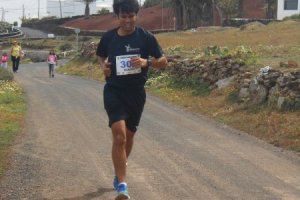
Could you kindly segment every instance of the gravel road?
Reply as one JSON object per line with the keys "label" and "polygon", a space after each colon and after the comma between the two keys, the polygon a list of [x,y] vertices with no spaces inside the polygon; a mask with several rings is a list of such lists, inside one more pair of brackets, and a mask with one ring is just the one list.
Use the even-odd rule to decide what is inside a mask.
{"label": "gravel road", "polygon": [[[279,149],[233,129],[213,122],[203,117],[192,114],[148,94],[145,110],[136,138],[135,145],[128,164],[128,181],[130,194],[133,200],[169,200],[173,199],[186,200],[300,200],[300,157],[295,153]],[[57,75],[52,79],[48,78],[48,70],[45,62],[29,65],[22,64],[16,79],[25,89],[27,94],[29,107],[23,136],[19,138],[13,149],[12,165],[0,183],[0,200],[114,200],[114,192],[112,187],[111,142],[111,135],[102,101],[102,84],[95,81],[64,75]]]}

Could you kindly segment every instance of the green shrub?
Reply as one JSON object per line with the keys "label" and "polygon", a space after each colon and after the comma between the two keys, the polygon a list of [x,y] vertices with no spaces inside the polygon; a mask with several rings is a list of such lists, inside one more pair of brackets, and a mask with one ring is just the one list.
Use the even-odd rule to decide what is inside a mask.
{"label": "green shrub", "polygon": [[283,103],[281,108],[283,109],[281,110],[289,111],[293,111],[300,110],[300,101],[295,100],[291,99],[286,99]]}
{"label": "green shrub", "polygon": [[239,91],[237,90],[233,90],[235,91],[231,91],[227,97],[227,101],[231,103],[238,103],[240,100],[239,96],[237,95],[239,95]]}
{"label": "green shrub", "polygon": [[32,42],[24,42],[22,45],[23,49],[25,46],[25,48],[36,49],[40,49],[38,50],[45,49],[50,49],[53,47],[49,45],[48,45],[46,40],[42,40],[44,41]]}
{"label": "green shrub", "polygon": [[236,47],[234,54],[235,60],[235,61],[239,63],[241,63],[247,65],[253,65],[257,63],[258,59],[258,57],[256,53],[249,47],[247,47],[243,45]]}
{"label": "green shrub", "polygon": [[3,68],[0,67],[0,80],[13,80],[14,77],[12,72],[8,71],[7,69]]}
{"label": "green shrub", "polygon": [[298,20],[296,21],[300,20],[300,14],[295,14],[288,17],[286,17],[282,20],[290,20],[288,19]]}
{"label": "green shrub", "polygon": [[204,51],[205,55],[208,56],[212,56],[227,57],[229,54],[229,49],[226,47],[210,46],[208,46]]}
{"label": "green shrub", "polygon": [[191,92],[189,93],[194,96],[207,96],[209,95],[211,91],[209,83],[202,82],[200,79],[192,75],[191,76],[187,78],[183,78],[172,76],[170,76],[170,80],[169,85],[170,87],[179,89],[183,90],[187,90]]}
{"label": "green shrub", "polygon": [[70,35],[65,38],[66,41],[68,41],[72,42],[77,40],[77,38],[75,34],[71,35]]}
{"label": "green shrub", "polygon": [[194,96],[206,96],[210,94],[211,90],[208,83],[201,82],[201,80],[193,75],[189,77],[185,78],[183,78],[168,74],[169,73],[159,71],[149,70],[149,78],[146,84],[146,87],[150,87],[150,86],[158,88],[162,88],[162,87],[166,88],[170,88],[188,91],[188,93]]}
{"label": "green shrub", "polygon": [[82,36],[84,37],[79,37],[79,41],[86,42],[92,40],[93,38],[89,36]]}
{"label": "green shrub", "polygon": [[71,50],[72,49],[72,45],[69,43],[66,43],[62,44],[59,48],[59,50],[64,51]]}

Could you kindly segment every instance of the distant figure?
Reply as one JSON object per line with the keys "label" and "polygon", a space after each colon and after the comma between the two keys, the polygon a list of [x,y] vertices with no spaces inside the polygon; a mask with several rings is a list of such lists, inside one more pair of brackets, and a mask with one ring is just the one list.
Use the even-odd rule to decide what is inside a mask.
{"label": "distant figure", "polygon": [[4,52],[1,57],[1,67],[6,68],[7,68],[8,64],[7,65],[8,60],[8,56],[7,53]]}
{"label": "distant figure", "polygon": [[19,64],[22,53],[22,49],[21,46],[18,45],[17,41],[13,41],[13,44],[11,48],[11,57],[13,72],[16,73],[17,73],[17,72],[19,68]]}
{"label": "distant figure", "polygon": [[57,65],[57,57],[53,49],[51,50],[50,50],[47,60],[49,68],[49,78],[54,77],[54,65]]}

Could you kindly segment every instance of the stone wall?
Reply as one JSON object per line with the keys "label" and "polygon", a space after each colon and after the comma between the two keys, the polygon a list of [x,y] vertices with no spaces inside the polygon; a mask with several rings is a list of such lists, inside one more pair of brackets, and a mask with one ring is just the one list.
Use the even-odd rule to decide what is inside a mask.
{"label": "stone wall", "polygon": [[267,67],[261,68],[259,73],[255,77],[241,79],[240,84],[241,87],[239,92],[239,96],[242,102],[245,102],[253,104],[260,104],[266,102],[270,105],[275,105],[279,108],[290,109],[300,109],[300,69],[288,73],[284,73],[278,70],[273,69],[268,66]]}
{"label": "stone wall", "polygon": [[171,74],[181,78],[189,78],[192,74],[194,78],[198,78],[199,81],[209,83],[212,89],[218,87],[218,83],[223,80],[230,79],[237,76],[242,73],[246,73],[246,67],[244,63],[236,61],[233,57],[227,57],[223,58],[219,58],[212,60],[187,59],[182,60],[178,59],[169,58],[170,64],[172,66],[167,69]]}
{"label": "stone wall", "polygon": [[193,76],[193,78],[199,79],[199,82],[204,82],[209,83],[211,89],[227,87],[230,84],[235,85],[239,92],[238,96],[241,103],[249,103],[254,105],[258,105],[266,102],[270,105],[276,105],[280,108],[295,109],[300,109],[300,72],[297,63],[293,62],[293,66],[296,67],[292,72],[284,73],[279,70],[273,69],[269,66],[261,68],[258,72],[251,72],[247,70],[247,66],[233,57],[220,58],[212,60],[200,60],[175,58],[169,57],[170,67],[167,69],[169,73],[183,79]]}

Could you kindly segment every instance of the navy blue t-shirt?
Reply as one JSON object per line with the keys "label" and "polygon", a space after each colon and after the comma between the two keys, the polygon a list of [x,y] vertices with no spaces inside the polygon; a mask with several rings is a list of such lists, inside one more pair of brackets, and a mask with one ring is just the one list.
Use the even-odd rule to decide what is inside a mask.
{"label": "navy blue t-shirt", "polygon": [[140,72],[133,72],[128,61],[130,56],[139,56],[142,58],[146,59],[150,56],[156,58],[160,58],[163,54],[162,50],[153,34],[146,30],[140,27],[136,27],[135,31],[131,34],[126,36],[119,36],[117,32],[118,28],[109,31],[104,34],[99,43],[96,54],[101,57],[108,58],[108,60],[111,64],[111,76],[107,77],[106,80],[107,84],[114,86],[131,89],[129,88],[143,87],[147,80],[147,76],[148,68],[142,68]]}

